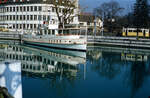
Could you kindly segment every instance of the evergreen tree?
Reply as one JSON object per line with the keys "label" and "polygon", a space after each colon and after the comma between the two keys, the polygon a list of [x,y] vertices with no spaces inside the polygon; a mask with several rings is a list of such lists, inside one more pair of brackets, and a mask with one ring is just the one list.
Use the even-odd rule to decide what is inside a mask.
{"label": "evergreen tree", "polygon": [[148,28],[149,26],[149,22],[148,24],[149,20],[149,8],[148,1],[146,0],[136,0],[136,2],[134,6],[134,18],[133,22],[135,27],[138,28]]}

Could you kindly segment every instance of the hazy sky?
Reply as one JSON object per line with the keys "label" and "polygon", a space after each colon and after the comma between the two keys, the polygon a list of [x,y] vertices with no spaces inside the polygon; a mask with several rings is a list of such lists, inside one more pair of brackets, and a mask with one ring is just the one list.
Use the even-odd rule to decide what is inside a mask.
{"label": "hazy sky", "polygon": [[121,6],[125,8],[125,12],[127,12],[131,11],[131,7],[132,7],[135,1],[136,0],[80,0],[80,5],[83,7],[87,7],[88,5],[87,11],[93,12],[91,11],[93,11],[93,7],[94,8],[105,2],[114,1],[118,1],[116,2],[120,3]]}

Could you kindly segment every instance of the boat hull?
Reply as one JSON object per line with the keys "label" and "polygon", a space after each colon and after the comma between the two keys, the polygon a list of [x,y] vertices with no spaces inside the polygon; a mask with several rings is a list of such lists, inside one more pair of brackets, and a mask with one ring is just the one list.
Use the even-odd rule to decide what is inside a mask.
{"label": "boat hull", "polygon": [[28,41],[24,40],[24,44],[33,45],[39,46],[42,47],[53,48],[67,50],[81,51],[86,51],[86,44],[61,44],[47,43],[40,42]]}

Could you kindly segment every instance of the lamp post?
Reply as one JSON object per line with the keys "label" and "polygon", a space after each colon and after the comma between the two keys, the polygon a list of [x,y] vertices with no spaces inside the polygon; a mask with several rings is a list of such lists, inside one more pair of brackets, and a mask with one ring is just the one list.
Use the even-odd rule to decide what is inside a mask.
{"label": "lamp post", "polygon": [[97,33],[96,26],[96,17],[95,15],[94,24],[94,38],[96,35],[96,31]]}
{"label": "lamp post", "polygon": [[112,34],[113,32],[113,24],[115,21],[115,19],[113,17],[111,20],[112,24],[111,22],[112,28]]}

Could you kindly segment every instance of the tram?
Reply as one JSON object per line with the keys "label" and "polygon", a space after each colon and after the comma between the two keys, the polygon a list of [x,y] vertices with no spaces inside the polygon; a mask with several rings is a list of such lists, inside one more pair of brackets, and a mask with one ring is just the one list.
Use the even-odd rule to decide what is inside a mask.
{"label": "tram", "polygon": [[[142,37],[150,37],[150,30],[148,29],[144,29],[144,28],[136,30],[138,29],[136,28],[123,28],[122,35],[124,37],[137,37],[135,36]],[[138,36],[137,34],[138,31]]]}

